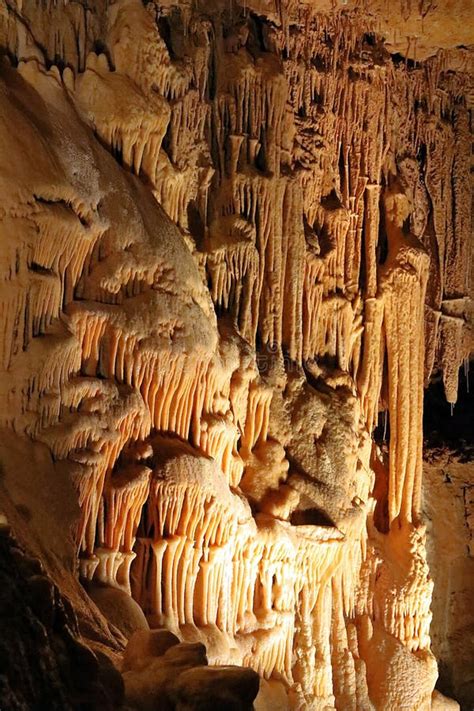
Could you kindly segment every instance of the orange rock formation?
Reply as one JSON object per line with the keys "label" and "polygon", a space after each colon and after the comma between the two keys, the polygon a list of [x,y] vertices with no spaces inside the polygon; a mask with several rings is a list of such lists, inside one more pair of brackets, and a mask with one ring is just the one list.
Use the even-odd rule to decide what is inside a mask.
{"label": "orange rock formation", "polygon": [[[152,627],[165,627],[186,642],[204,642],[211,664],[250,666],[264,678],[255,708],[265,709],[277,695],[282,709],[343,711],[452,708],[433,693],[438,668],[430,650],[431,582],[425,552],[426,535],[421,514],[423,390],[433,372],[442,372],[448,402],[456,403],[458,369],[469,355],[471,202],[470,166],[472,66],[465,25],[440,36],[438,8],[422,2],[419,11],[395,2],[391,30],[380,4],[286,2],[104,2],[5,0],[0,4],[0,201],[1,249],[0,416],[7,436],[51,457],[51,519],[66,518],[74,537],[81,581],[120,588],[139,602]],[[10,496],[16,500],[14,459],[8,446],[2,456]],[[70,513],[60,512],[62,495],[72,502]],[[373,432],[383,421],[387,446]]]}

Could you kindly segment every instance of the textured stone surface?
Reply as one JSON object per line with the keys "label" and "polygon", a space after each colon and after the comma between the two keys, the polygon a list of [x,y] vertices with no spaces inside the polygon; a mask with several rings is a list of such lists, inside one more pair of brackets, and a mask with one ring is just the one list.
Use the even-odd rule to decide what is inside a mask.
{"label": "textured stone surface", "polygon": [[442,384],[434,381],[427,391],[425,399],[425,430],[428,435],[425,442],[424,462],[423,507],[428,531],[427,554],[434,585],[432,604],[433,619],[431,629],[432,647],[439,663],[439,678],[436,687],[444,694],[456,698],[461,704],[461,708],[469,711],[474,694],[472,664],[474,653],[474,611],[471,603],[474,593],[473,525],[474,517],[473,477],[474,471],[474,445],[472,424],[474,416],[474,399],[469,387],[469,372],[467,367],[460,377],[459,401],[451,414],[442,394]]}
{"label": "textured stone surface", "polygon": [[39,560],[26,554],[9,533],[5,525],[0,527],[0,693],[2,707],[7,710],[24,711],[42,708],[63,711],[81,708],[112,710],[120,707],[124,696],[123,683],[119,673],[105,656],[96,656],[80,641],[77,621],[71,606],[48,576]]}
{"label": "textured stone surface", "polygon": [[[0,72],[0,413],[2,432],[0,505],[20,539],[44,559],[48,579],[69,596],[80,620],[75,635],[122,668],[128,706],[140,709],[198,708],[201,703],[249,708],[258,674],[264,680],[257,706],[270,702],[296,711],[426,709],[446,702],[432,693],[438,675],[430,637],[432,584],[427,558],[427,536],[435,581],[433,651],[451,669],[452,683],[439,688],[469,704],[473,684],[466,670],[467,647],[449,614],[441,621],[448,595],[466,630],[468,557],[459,552],[465,538],[458,497],[450,498],[431,471],[424,526],[422,501],[423,389],[435,375],[450,405],[457,401],[459,369],[472,348],[471,251],[472,52],[469,48],[470,3],[369,3],[253,2],[48,2],[0,0],[0,47],[5,57]],[[41,578],[31,580],[40,616],[51,616],[50,586]],[[444,515],[456,520],[455,556],[437,543]],[[118,706],[120,689],[111,661],[102,667]],[[450,557],[449,592],[436,567]],[[73,705],[75,692],[65,684],[59,691]],[[472,472],[464,478],[457,488],[470,491]]]}
{"label": "textured stone surface", "polygon": [[141,667],[144,664],[146,659],[156,657],[162,656],[166,651],[180,642],[179,638],[175,635],[167,630],[150,630],[152,631],[139,630],[132,635],[124,651],[122,670],[126,671]]}
{"label": "textured stone surface", "polygon": [[463,708],[469,709],[474,693],[474,679],[472,671],[472,660],[474,653],[474,612],[472,605],[474,590],[474,561],[472,547],[472,525],[474,504],[472,495],[473,485],[472,480],[473,462],[460,462],[459,457],[447,451],[439,452],[424,468],[424,491],[425,509],[429,522],[428,560],[435,585],[432,606],[433,615],[432,636],[432,646],[440,665],[439,689],[461,702]]}
{"label": "textured stone surface", "polygon": [[109,623],[119,630],[128,640],[138,630],[146,631],[150,629],[145,616],[142,610],[129,594],[119,589],[106,586],[90,584],[87,588],[87,592]]}
{"label": "textured stone surface", "polygon": [[170,696],[177,709],[185,710],[195,708],[204,711],[212,711],[217,708],[224,708],[234,711],[253,711],[253,702],[259,690],[259,677],[253,670],[230,666],[222,666],[220,667],[203,667],[191,669],[180,674],[171,687]]}

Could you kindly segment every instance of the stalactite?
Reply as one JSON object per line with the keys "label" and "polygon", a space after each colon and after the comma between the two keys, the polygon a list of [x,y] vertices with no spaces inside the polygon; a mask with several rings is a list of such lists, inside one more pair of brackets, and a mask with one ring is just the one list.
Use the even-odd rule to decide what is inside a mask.
{"label": "stalactite", "polygon": [[[387,341],[388,369],[389,410],[391,426],[390,451],[389,518],[392,523],[398,516],[407,521],[417,520],[420,510],[422,430],[422,399],[424,376],[424,339],[423,335],[424,303],[429,261],[429,257],[413,237],[404,235],[401,228],[406,215],[406,197],[395,189],[385,197],[386,211],[386,224],[389,244],[388,255],[382,274],[382,284],[384,303],[384,322]],[[409,310],[402,306],[408,299],[410,304]]]}
{"label": "stalactite", "polygon": [[[162,142],[170,119],[170,108],[167,101],[155,93],[150,96],[141,92],[133,81],[119,73],[110,71],[105,54],[98,55],[91,53],[87,56],[86,71],[78,76],[74,88],[74,98],[85,113],[98,135],[122,161],[125,166],[132,170],[138,175],[142,167],[147,176],[154,182]],[[125,102],[123,96],[128,97]]]}
{"label": "stalactite", "polygon": [[[211,663],[251,666],[264,678],[281,683],[292,709],[393,709],[403,705],[404,674],[418,682],[416,709],[429,708],[434,676],[429,636],[431,591],[421,514],[423,387],[434,373],[441,372],[448,402],[456,403],[459,367],[470,354],[470,115],[467,49],[444,51],[418,62],[419,47],[410,34],[404,62],[388,50],[373,18],[364,9],[332,8],[331,13],[293,1],[204,8],[203,3],[168,3],[121,0],[103,5],[23,0],[0,12],[0,46],[14,61],[0,71],[0,193],[1,261],[0,288],[0,394],[2,426],[44,447],[53,464],[69,472],[80,510],[74,530],[82,580],[123,589],[141,605],[152,626],[166,627],[187,641],[205,641]],[[385,419],[380,450],[372,437],[382,411]]]}

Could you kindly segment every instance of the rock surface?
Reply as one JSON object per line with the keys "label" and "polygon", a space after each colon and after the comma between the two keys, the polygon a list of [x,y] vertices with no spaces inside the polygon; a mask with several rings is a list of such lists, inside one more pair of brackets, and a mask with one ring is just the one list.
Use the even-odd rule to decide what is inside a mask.
{"label": "rock surface", "polygon": [[179,638],[175,635],[167,630],[153,630],[149,631],[141,630],[134,633],[131,637],[124,651],[122,669],[126,671],[140,668],[147,659],[161,656],[167,652],[170,648],[180,643]]}
{"label": "rock surface", "polygon": [[435,583],[432,604],[433,619],[432,628],[432,646],[439,663],[440,671],[439,688],[444,693],[457,699],[465,709],[469,709],[474,693],[474,677],[472,667],[474,651],[474,613],[472,602],[474,591],[474,560],[472,547],[473,535],[472,525],[474,508],[472,474],[473,462],[461,462],[456,454],[446,450],[437,454],[424,464],[425,489],[424,493],[425,511],[429,521],[429,543],[427,551],[431,574]]}
{"label": "rock surface", "polygon": [[131,596],[122,590],[106,586],[90,584],[87,588],[87,592],[109,623],[119,630],[127,640],[131,638],[136,631],[145,631],[149,630],[149,626],[145,616],[139,605],[135,602]]}
{"label": "rock surface", "polygon": [[463,710],[469,711],[474,695],[474,677],[472,667],[474,655],[474,610],[472,604],[474,593],[474,498],[473,494],[474,448],[472,423],[474,419],[474,397],[469,391],[469,373],[467,367],[460,377],[459,401],[451,413],[442,396],[441,382],[434,382],[427,390],[425,400],[425,430],[429,433],[425,441],[424,462],[423,507],[428,532],[427,555],[434,584],[432,607],[433,618],[431,628],[432,647],[438,661],[439,673],[437,690],[459,701]]}
{"label": "rock surface", "polygon": [[250,711],[253,707],[252,703],[259,690],[259,677],[253,670],[226,666],[208,667],[205,645],[180,643],[171,633],[161,630],[154,630],[150,632],[138,632],[130,639],[124,654],[123,675],[125,686],[125,695],[127,703],[138,711],[183,711],[196,709],[202,711],[219,708],[228,708],[237,711]]}
{"label": "rock surface", "polygon": [[[4,619],[12,648],[31,652],[41,637],[38,685],[28,658],[23,676],[9,665],[5,689],[9,704],[45,704],[45,687],[52,684],[51,708],[120,704],[124,692],[116,668],[122,668],[126,704],[137,709],[250,708],[262,677],[259,704],[304,711],[391,711],[402,707],[423,711],[445,702],[433,692],[437,677],[435,653],[441,664],[440,690],[472,705],[472,679],[467,672],[469,612],[467,598],[470,558],[460,501],[472,487],[472,471],[457,474],[452,497],[436,472],[427,470],[423,510],[423,388],[438,377],[448,404],[457,403],[459,371],[472,349],[472,71],[471,4],[458,0],[418,3],[273,1],[118,0],[114,2],[0,0],[0,428],[0,503],[18,542],[45,566],[25,581],[5,565],[5,588],[18,631]],[[78,620],[68,648],[67,622],[53,625],[61,599],[70,599]],[[34,613],[15,608],[15,589],[24,585]],[[449,545],[441,544],[445,517],[457,523]]]}
{"label": "rock surface", "polygon": [[7,526],[3,525],[0,530],[0,696],[2,709],[28,711],[32,709],[50,709],[54,711],[67,711],[82,708],[113,710],[121,707],[124,697],[124,685],[120,674],[104,655],[97,656],[81,641],[76,619],[71,605],[48,576],[39,560],[28,555],[9,534]]}
{"label": "rock surface", "polygon": [[227,709],[231,711],[253,711],[253,702],[259,690],[259,677],[253,670],[230,666],[208,667],[195,668],[182,672],[174,682],[170,690],[170,697],[176,708],[181,711],[197,708],[203,711],[214,711],[218,708]]}

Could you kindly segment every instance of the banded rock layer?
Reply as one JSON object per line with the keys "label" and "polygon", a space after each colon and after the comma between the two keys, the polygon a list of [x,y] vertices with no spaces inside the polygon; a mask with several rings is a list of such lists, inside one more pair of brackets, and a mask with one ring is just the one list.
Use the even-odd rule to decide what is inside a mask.
{"label": "banded rock layer", "polygon": [[[456,403],[458,370],[469,354],[471,199],[470,167],[471,53],[465,49],[440,51],[420,64],[389,54],[372,14],[352,9],[321,13],[305,3],[276,8],[121,0],[91,8],[79,2],[41,3],[25,0],[0,6],[0,43],[5,55],[0,77],[1,285],[1,417],[6,436],[50,457],[51,520],[72,534],[80,579],[119,588],[138,601],[152,626],[165,627],[187,642],[204,642],[212,665],[246,665],[282,688],[290,709],[430,709],[437,670],[430,648],[431,591],[421,510],[423,388],[433,372],[442,373],[447,400]],[[2,460],[11,497],[28,488],[32,473],[17,469],[8,447]]]}

